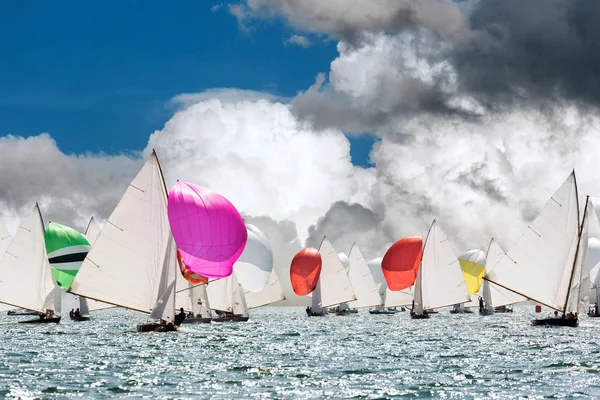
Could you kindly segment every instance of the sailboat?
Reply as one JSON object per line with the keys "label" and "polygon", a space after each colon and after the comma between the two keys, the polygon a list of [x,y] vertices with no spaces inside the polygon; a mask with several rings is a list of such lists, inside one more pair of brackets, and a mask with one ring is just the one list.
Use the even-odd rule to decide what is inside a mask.
{"label": "sailboat", "polygon": [[356,308],[371,307],[381,305],[381,298],[379,294],[379,288],[358,246],[354,243],[351,248],[348,257],[349,268],[348,273],[349,278],[356,295],[356,300],[349,303],[350,307]]}
{"label": "sailboat", "polygon": [[[331,312],[335,312],[335,314],[340,316],[359,313],[356,308],[351,308],[349,302],[342,302],[337,307],[333,307],[327,311]],[[342,263],[342,264],[350,278],[350,263],[348,255],[343,252],[338,253],[338,257]],[[351,282],[352,284],[352,279]]]}
{"label": "sailboat", "polygon": [[589,272],[587,262],[587,240],[580,240],[587,235],[587,220],[589,197],[587,197],[582,221],[580,225],[578,194],[574,170],[551,198],[531,224],[525,229],[517,243],[499,260],[493,271],[494,275],[486,278],[492,283],[519,294],[556,311],[558,318],[533,319],[532,325],[578,326],[578,313],[587,311],[586,297],[589,292]]}
{"label": "sailboat", "polygon": [[[377,293],[379,297],[379,301],[374,307],[369,310],[369,314],[380,315],[393,315],[400,311],[405,311],[404,306],[410,305],[413,299],[412,288],[398,291],[391,291],[389,289],[381,268],[382,258],[379,257],[372,260],[367,263],[370,273],[377,286]],[[401,307],[401,309],[397,311],[396,307]]]}
{"label": "sailboat", "polygon": [[[593,318],[600,317],[600,243],[600,220],[595,205],[597,198],[590,198],[590,213],[588,217],[588,263],[590,271],[590,276],[591,288],[589,296],[591,305],[589,306],[588,316]],[[586,240],[585,236],[582,240]]]}
{"label": "sailboat", "polygon": [[312,293],[312,306],[306,309],[309,316],[322,316],[327,314],[327,308],[338,305],[345,302],[356,300],[356,296],[347,272],[334,248],[326,237],[324,237],[320,246],[319,250],[322,260],[322,267],[316,289]]}
{"label": "sailboat", "polygon": [[189,285],[188,289],[184,289],[176,294],[176,308],[182,308],[189,313],[189,316],[184,319],[183,323],[191,324],[192,323],[210,323],[213,317],[207,293],[207,284],[202,284],[194,285],[188,282],[184,282],[181,286],[178,283],[177,288],[186,287],[183,285]]}
{"label": "sailboat", "polygon": [[207,289],[208,295],[212,309],[218,311],[217,316],[212,319],[213,322],[245,322],[249,320],[248,309],[243,289],[237,280],[235,272],[232,272],[229,277],[211,281]]}
{"label": "sailboat", "polygon": [[470,300],[461,269],[457,257],[455,256],[445,233],[434,220],[428,233],[422,253],[421,263],[414,286],[414,302],[411,311],[411,318],[416,319],[430,318],[427,310],[466,302]]}
{"label": "sailboat", "polygon": [[70,293],[148,314],[155,322],[137,325],[137,332],[160,331],[173,331],[177,329],[175,317],[175,294],[178,269],[176,255],[177,250],[171,232],[167,212],[167,192],[157,155],[154,150],[144,165],[129,185],[89,251],[69,289]]}
{"label": "sailboat", "polygon": [[486,271],[480,292],[481,300],[479,306],[479,315],[492,315],[495,313],[505,313],[512,312],[511,305],[528,300],[526,298],[492,283],[485,278],[495,279],[495,275],[494,268],[505,253],[496,240],[492,238],[488,247],[486,255]]}
{"label": "sailboat", "polygon": [[56,295],[60,293],[52,275],[46,252],[44,240],[44,225],[39,206],[36,204],[32,212],[22,224],[0,260],[0,302],[13,306],[39,313],[40,318],[27,321],[19,321],[23,323],[56,323],[60,322],[61,317],[53,312],[58,309],[55,305]]}

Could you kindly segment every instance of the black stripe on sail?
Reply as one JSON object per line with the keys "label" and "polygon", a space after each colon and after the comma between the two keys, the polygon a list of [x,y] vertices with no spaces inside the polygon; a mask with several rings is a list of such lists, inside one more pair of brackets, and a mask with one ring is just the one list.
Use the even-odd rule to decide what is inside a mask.
{"label": "black stripe on sail", "polygon": [[87,254],[87,252],[83,252],[79,253],[76,253],[59,256],[49,258],[49,262],[52,264],[62,263],[79,262],[83,261],[85,258]]}

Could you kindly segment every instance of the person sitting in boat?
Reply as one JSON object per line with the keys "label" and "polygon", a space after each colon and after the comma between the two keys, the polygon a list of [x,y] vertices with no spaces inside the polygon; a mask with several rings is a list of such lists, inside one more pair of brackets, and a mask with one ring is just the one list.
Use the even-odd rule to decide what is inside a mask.
{"label": "person sitting in boat", "polygon": [[554,311],[554,313],[552,317],[552,318],[557,319],[561,318],[560,317],[558,313],[558,311]]}
{"label": "person sitting in boat", "polygon": [[75,317],[77,318],[81,317],[81,313],[79,308],[77,308],[74,314]]}
{"label": "person sitting in boat", "polygon": [[307,306],[305,312],[306,310],[307,315],[310,315],[311,313],[311,307],[309,306]]}
{"label": "person sitting in boat", "polygon": [[186,315],[183,308],[180,308],[180,312],[175,316],[175,325],[181,325],[185,319],[186,317]]}
{"label": "person sitting in boat", "polygon": [[571,312],[569,312],[566,317],[568,319],[576,319],[576,316]]}
{"label": "person sitting in boat", "polygon": [[74,309],[73,309],[69,312],[70,318],[74,318]]}

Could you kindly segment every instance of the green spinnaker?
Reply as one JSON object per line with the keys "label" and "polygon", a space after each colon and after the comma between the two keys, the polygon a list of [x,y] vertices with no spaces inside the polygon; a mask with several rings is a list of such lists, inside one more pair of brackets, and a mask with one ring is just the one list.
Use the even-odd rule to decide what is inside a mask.
{"label": "green spinnaker", "polygon": [[45,231],[45,243],[48,259],[54,276],[58,284],[66,290],[68,290],[76,275],[91,246],[86,236],[72,228],[56,223],[50,222]]}

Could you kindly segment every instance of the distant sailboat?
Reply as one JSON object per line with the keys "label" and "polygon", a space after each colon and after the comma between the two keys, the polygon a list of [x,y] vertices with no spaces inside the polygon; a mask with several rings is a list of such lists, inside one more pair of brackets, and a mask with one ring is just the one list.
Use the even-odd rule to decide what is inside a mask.
{"label": "distant sailboat", "polygon": [[479,315],[492,315],[497,312],[499,313],[512,312],[508,306],[528,300],[527,298],[489,282],[486,277],[494,279],[495,275],[494,268],[505,253],[497,242],[492,238],[488,247],[486,255],[486,274],[483,281],[481,291],[481,295],[483,303],[483,310],[479,310]]}
{"label": "distant sailboat", "polygon": [[0,302],[13,306],[37,312],[46,317],[27,321],[20,321],[24,323],[36,323],[59,322],[62,317],[54,315],[54,311],[59,309],[54,303],[60,293],[52,275],[46,252],[44,240],[44,225],[39,207],[37,203],[32,212],[21,226],[0,260]]}
{"label": "distant sailboat", "polygon": [[379,294],[379,288],[359,248],[356,244],[353,244],[348,256],[349,264],[348,274],[353,288],[356,294],[356,300],[349,303],[350,307],[358,308],[378,306],[381,302],[381,298]]}
{"label": "distant sailboat", "polygon": [[428,310],[466,302],[470,300],[459,263],[444,232],[434,219],[427,236],[422,255],[421,263],[414,286],[414,304],[411,311],[411,318],[416,319],[429,318]]}
{"label": "distant sailboat", "polygon": [[71,286],[69,291],[74,294],[149,314],[156,322],[138,325],[138,332],[176,330],[175,319],[175,305],[176,274],[179,273],[176,258],[177,250],[170,229],[167,213],[167,192],[159,162],[155,152],[153,152],[130,184],[93,244]]}
{"label": "distant sailboat", "polygon": [[207,290],[208,296],[212,310],[219,311],[218,316],[212,319],[213,322],[244,322],[248,321],[248,308],[244,294],[244,290],[238,282],[234,271],[229,277],[216,280],[209,283]]}
{"label": "distant sailboat", "polygon": [[[187,317],[182,323],[210,323],[213,317],[207,293],[207,284],[202,284],[194,285],[186,281],[178,274],[177,286],[179,291],[176,293],[175,302],[177,309],[182,308],[186,311],[192,315]],[[181,289],[187,287],[187,289]]]}
{"label": "distant sailboat", "polygon": [[337,253],[327,238],[324,237],[320,246],[319,251],[322,261],[322,265],[320,274],[316,289],[312,292],[312,305],[307,312],[309,316],[321,316],[327,314],[327,308],[339,305],[339,304],[356,300],[356,296],[350,280],[345,268]]}
{"label": "distant sailboat", "polygon": [[556,318],[534,319],[532,325],[578,326],[578,312],[587,312],[586,302],[589,291],[589,271],[587,263],[587,250],[588,240],[580,240],[587,235],[587,218],[589,197],[586,202],[583,218],[580,226],[578,194],[574,170],[561,186],[553,195],[532,223],[526,228],[518,242],[501,258],[493,271],[495,275],[486,278],[491,282],[553,309],[562,314]]}

